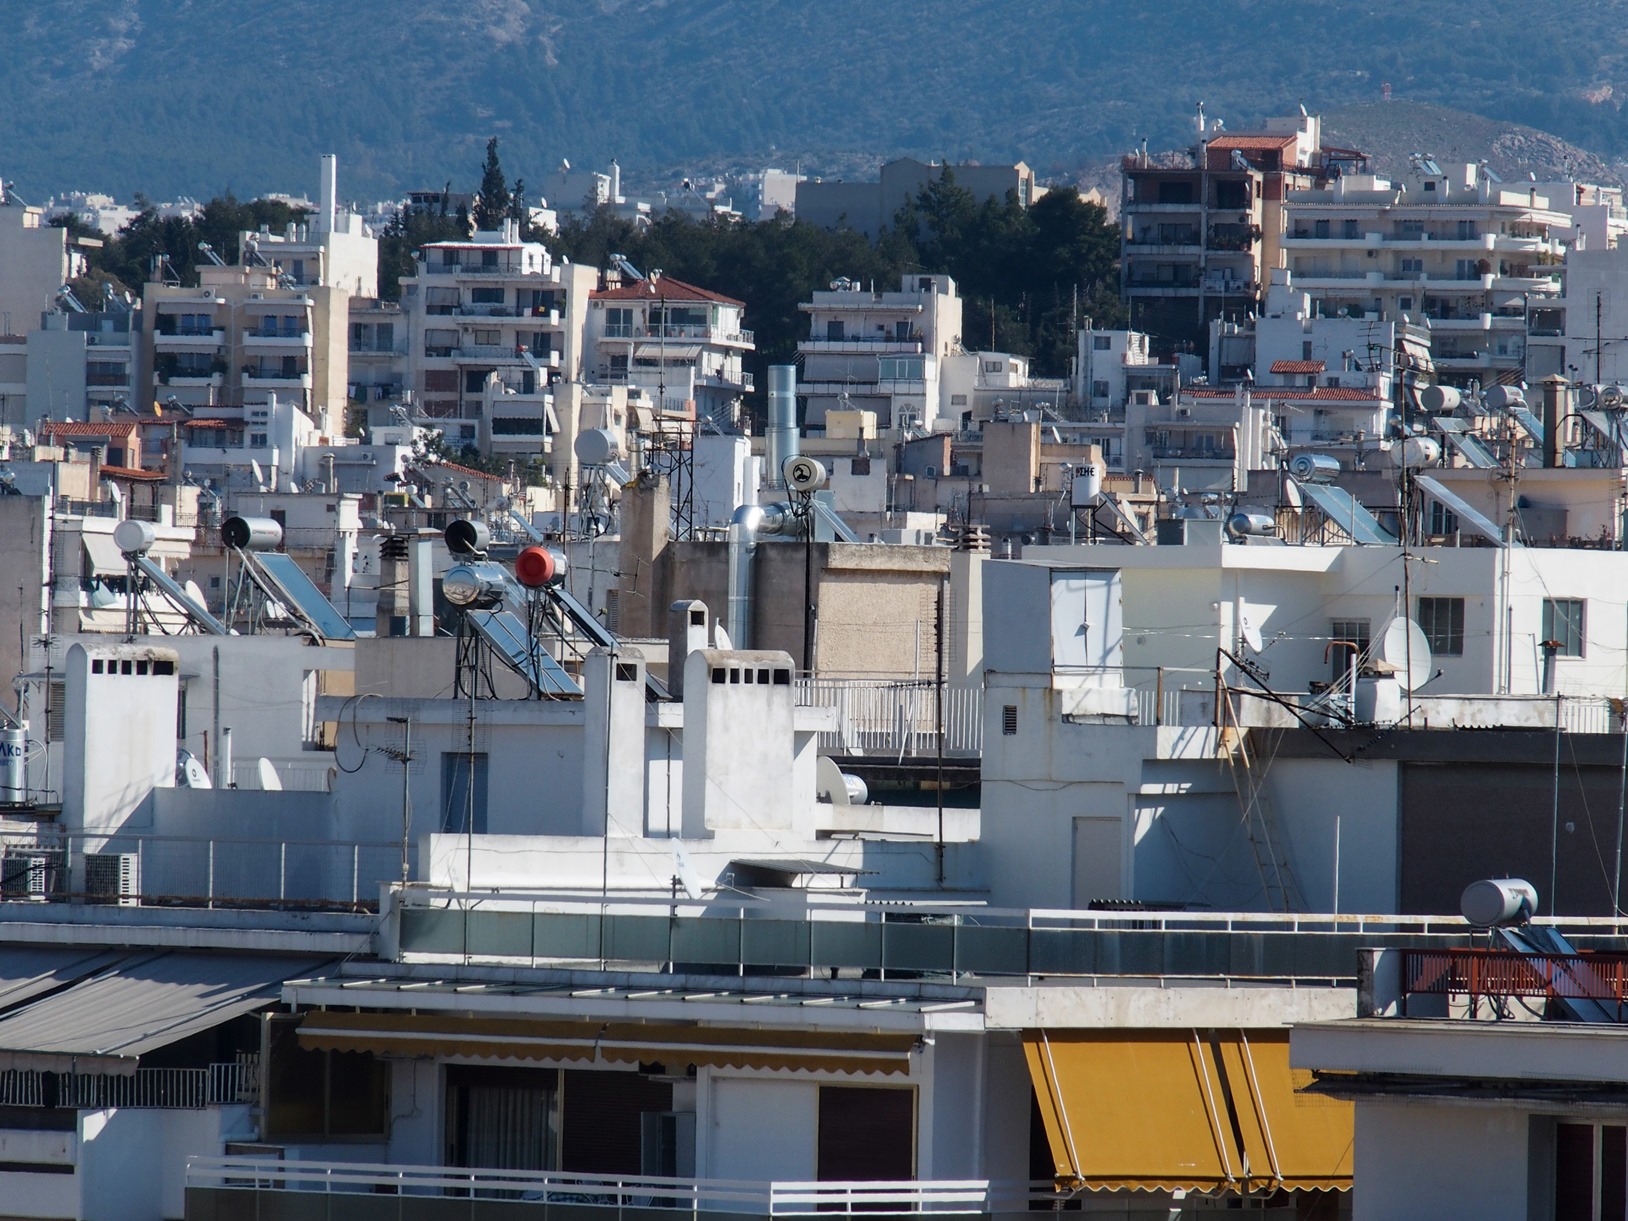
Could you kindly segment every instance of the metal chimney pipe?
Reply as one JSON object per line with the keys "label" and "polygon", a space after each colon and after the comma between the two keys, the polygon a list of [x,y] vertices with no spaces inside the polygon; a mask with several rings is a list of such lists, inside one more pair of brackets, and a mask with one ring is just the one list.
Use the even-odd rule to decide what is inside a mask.
{"label": "metal chimney pipe", "polygon": [[321,155],[320,168],[320,197],[317,227],[319,235],[333,232],[337,203],[337,155],[331,153]]}
{"label": "metal chimney pipe", "polygon": [[796,417],[796,368],[791,365],[771,365],[768,369],[768,418],[766,434],[764,486],[770,489],[784,488],[782,469],[785,460],[799,454],[799,436]]}
{"label": "metal chimney pipe", "polygon": [[1544,379],[1542,386],[1542,420],[1544,433],[1543,452],[1543,468],[1552,469],[1561,467],[1561,421],[1567,413],[1565,409],[1569,391],[1569,383],[1556,374]]}
{"label": "metal chimney pipe", "polygon": [[726,628],[732,647],[738,650],[751,648],[752,606],[754,565],[758,535],[784,533],[795,519],[792,506],[784,502],[765,505],[742,505],[734,512],[728,533],[728,596]]}

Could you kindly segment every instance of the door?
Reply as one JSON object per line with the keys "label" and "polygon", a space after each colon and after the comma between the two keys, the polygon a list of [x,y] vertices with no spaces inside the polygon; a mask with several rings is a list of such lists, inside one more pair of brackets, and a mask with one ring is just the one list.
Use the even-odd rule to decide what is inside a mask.
{"label": "door", "polygon": [[728,1079],[714,1080],[711,1093],[711,1126],[710,1178],[748,1180],[811,1181],[817,1176],[816,1150],[818,1121],[818,1086],[811,1082]]}
{"label": "door", "polygon": [[1094,899],[1114,899],[1122,897],[1122,822],[1118,817],[1082,816],[1073,819],[1073,876],[1072,907],[1083,910]]}

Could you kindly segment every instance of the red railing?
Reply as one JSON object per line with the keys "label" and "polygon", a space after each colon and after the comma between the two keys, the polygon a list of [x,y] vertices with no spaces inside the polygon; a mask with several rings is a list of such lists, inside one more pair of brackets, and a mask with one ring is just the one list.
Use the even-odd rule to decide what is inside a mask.
{"label": "red railing", "polygon": [[1591,1000],[1615,1008],[1618,1021],[1628,1015],[1628,954],[1613,952],[1589,952],[1572,955],[1525,955],[1498,949],[1412,949],[1402,951],[1403,995],[1457,995],[1471,998],[1515,997],[1547,1000],[1558,998]]}

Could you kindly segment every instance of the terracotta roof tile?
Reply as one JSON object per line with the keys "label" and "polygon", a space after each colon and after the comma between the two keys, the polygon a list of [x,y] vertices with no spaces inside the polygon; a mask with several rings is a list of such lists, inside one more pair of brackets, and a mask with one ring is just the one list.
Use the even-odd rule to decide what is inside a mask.
{"label": "terracotta roof tile", "polygon": [[611,289],[597,290],[591,293],[591,298],[597,300],[632,300],[705,301],[744,307],[744,302],[692,285],[669,276],[663,276],[657,283],[645,279]]}
{"label": "terracotta roof tile", "polygon": [[100,469],[100,474],[104,477],[131,481],[159,483],[164,481],[166,476],[163,472],[159,472],[119,466],[103,465]]}
{"label": "terracotta roof tile", "polygon": [[1326,362],[1319,360],[1277,360],[1270,365],[1270,373],[1277,375],[1300,374],[1319,374],[1324,372],[1326,368]]}
{"label": "terracotta roof tile", "polygon": [[136,426],[133,421],[103,422],[67,421],[48,420],[41,425],[40,432],[41,437],[129,437],[134,434]]}
{"label": "terracotta roof tile", "polygon": [[[1377,391],[1358,387],[1284,387],[1258,386],[1251,390],[1252,399],[1259,400],[1328,401],[1357,402],[1379,402],[1380,397]],[[1230,399],[1236,397],[1236,391],[1229,389],[1182,388],[1181,397],[1195,399]]]}

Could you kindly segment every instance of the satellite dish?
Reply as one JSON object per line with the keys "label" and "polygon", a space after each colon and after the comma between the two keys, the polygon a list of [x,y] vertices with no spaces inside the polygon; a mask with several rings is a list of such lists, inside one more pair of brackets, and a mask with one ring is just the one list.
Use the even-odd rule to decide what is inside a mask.
{"label": "satellite dish", "polygon": [[714,648],[725,651],[733,651],[734,646],[723,623],[718,621],[714,626]]}
{"label": "satellite dish", "polygon": [[816,800],[843,807],[849,804],[848,791],[842,774],[837,764],[830,757],[821,755],[816,758]]}
{"label": "satellite dish", "polygon": [[256,485],[258,490],[262,491],[266,491],[266,482],[263,470],[257,459],[251,459],[250,464],[250,468]]}
{"label": "satellite dish", "polygon": [[259,787],[262,791],[282,791],[283,786],[276,768],[268,758],[260,757],[257,762],[257,767]]}
{"label": "satellite dish", "polygon": [[207,607],[204,593],[195,581],[189,578],[184,584],[183,588],[188,597],[199,607]]}
{"label": "satellite dish", "polygon": [[1243,641],[1252,652],[1259,654],[1263,651],[1263,640],[1259,630],[1247,613],[1240,615],[1240,630]]}
{"label": "satellite dish", "polygon": [[192,753],[184,748],[180,748],[177,753],[176,786],[195,789],[211,789],[212,785],[209,775],[203,766]]}
{"label": "satellite dish", "polygon": [[704,898],[705,886],[693,865],[682,842],[675,840],[672,844],[672,850],[675,878],[689,899],[698,900]]}
{"label": "satellite dish", "polygon": [[1422,687],[1431,677],[1433,660],[1427,637],[1418,624],[1412,619],[1398,616],[1387,627],[1381,642],[1380,657],[1394,669],[1397,681],[1404,690],[1412,692]]}

